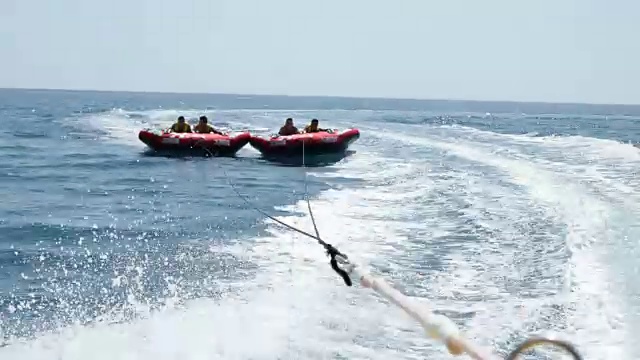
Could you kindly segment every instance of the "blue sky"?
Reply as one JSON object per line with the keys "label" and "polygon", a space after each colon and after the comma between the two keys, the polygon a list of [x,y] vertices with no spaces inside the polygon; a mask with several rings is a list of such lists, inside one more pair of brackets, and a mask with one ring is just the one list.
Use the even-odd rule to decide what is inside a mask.
{"label": "blue sky", "polygon": [[359,96],[567,102],[640,103],[640,0],[530,0],[440,0],[321,0],[118,0],[98,1],[76,0],[0,0],[0,87],[23,87],[147,91]]}

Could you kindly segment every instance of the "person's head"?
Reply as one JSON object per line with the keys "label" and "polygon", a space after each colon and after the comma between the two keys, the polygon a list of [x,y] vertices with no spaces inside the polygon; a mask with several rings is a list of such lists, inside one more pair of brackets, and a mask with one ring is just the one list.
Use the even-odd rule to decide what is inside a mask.
{"label": "person's head", "polygon": [[291,127],[295,124],[293,124],[293,119],[291,118],[287,118],[285,122],[285,126],[290,127]]}
{"label": "person's head", "polygon": [[208,120],[206,116],[200,116],[199,120],[201,124],[207,124],[208,122]]}
{"label": "person's head", "polygon": [[319,124],[319,123],[318,119],[312,119],[311,124],[310,124],[313,129],[318,128]]}
{"label": "person's head", "polygon": [[178,119],[178,123],[185,123],[185,119],[184,116],[179,116]]}

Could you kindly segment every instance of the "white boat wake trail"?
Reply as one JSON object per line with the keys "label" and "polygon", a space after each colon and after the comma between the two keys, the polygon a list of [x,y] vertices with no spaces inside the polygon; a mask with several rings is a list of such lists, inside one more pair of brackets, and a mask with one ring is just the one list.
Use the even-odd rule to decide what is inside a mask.
{"label": "white boat wake trail", "polygon": [[[419,298],[456,321],[472,340],[488,347],[510,350],[527,336],[551,331],[575,343],[587,359],[633,359],[640,355],[632,340],[639,325],[634,317],[640,307],[640,287],[632,265],[640,248],[637,242],[639,204],[638,181],[630,171],[640,165],[638,150],[614,142],[581,137],[547,138],[497,134],[463,127],[433,127],[403,125],[396,130],[377,133],[374,128],[360,127],[364,137],[356,144],[357,154],[335,166],[339,171],[331,173],[308,169],[309,176],[351,178],[364,182],[360,187],[328,190],[311,201],[322,237],[360,264],[370,264],[372,271],[390,280],[405,293]],[[240,295],[215,300],[199,300],[188,303],[185,309],[169,309],[133,323],[99,325],[92,328],[70,328],[63,334],[46,336],[0,350],[0,357],[24,359],[224,359],[452,359],[441,344],[426,338],[418,324],[368,290],[355,286],[348,289],[331,269],[320,245],[273,224],[270,237],[261,238],[235,251],[258,265],[259,274],[243,285]],[[298,213],[278,219],[309,231],[312,227],[303,201],[286,209]]]}
{"label": "white boat wake trail", "polygon": [[[429,299],[439,310],[459,321],[470,337],[487,346],[509,349],[529,335],[550,332],[572,340],[587,357],[595,359],[633,358],[630,337],[636,325],[629,321],[638,303],[628,303],[639,294],[631,285],[636,274],[629,272],[631,259],[623,259],[625,253],[637,252],[638,244],[628,243],[637,224],[637,197],[629,190],[637,186],[634,176],[624,172],[640,163],[640,159],[630,146],[587,138],[537,138],[499,134],[458,127],[427,128],[416,126],[402,132],[387,133],[370,142],[378,144],[376,149],[342,164],[337,176],[364,179],[367,185],[357,190],[330,190],[312,203],[323,237],[360,262],[370,263],[409,294]],[[319,358],[330,355],[374,359],[403,358],[451,358],[440,345],[426,339],[417,325],[364,289],[346,289],[330,270],[317,245],[280,230],[274,230],[274,238],[264,239],[253,249],[271,271],[260,276],[259,281],[270,285],[282,316],[289,319],[286,347],[277,356]],[[280,219],[311,230],[309,218],[289,217]],[[299,203],[290,210],[305,213],[307,205]],[[399,157],[387,156],[391,148]]]}

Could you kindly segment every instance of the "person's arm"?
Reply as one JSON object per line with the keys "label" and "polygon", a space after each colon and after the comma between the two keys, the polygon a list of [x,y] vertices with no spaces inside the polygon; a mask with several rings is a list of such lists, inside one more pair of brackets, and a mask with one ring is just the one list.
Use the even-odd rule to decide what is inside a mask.
{"label": "person's arm", "polygon": [[185,124],[187,125],[186,130],[187,133],[192,133],[192,130],[190,125],[189,124]]}
{"label": "person's arm", "polygon": [[285,135],[284,127],[281,127],[278,133],[278,135],[282,136],[286,136]]}

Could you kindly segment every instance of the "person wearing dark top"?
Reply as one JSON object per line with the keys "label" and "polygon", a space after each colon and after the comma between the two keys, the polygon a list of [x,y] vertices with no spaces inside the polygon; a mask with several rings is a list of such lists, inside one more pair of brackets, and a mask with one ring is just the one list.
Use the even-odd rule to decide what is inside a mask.
{"label": "person wearing dark top", "polygon": [[298,129],[294,126],[292,118],[287,118],[285,122],[284,126],[281,127],[278,134],[281,136],[287,136],[297,134],[299,133]]}

